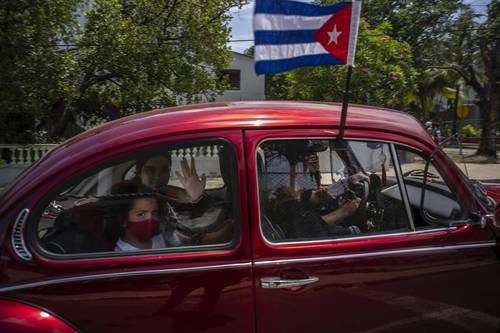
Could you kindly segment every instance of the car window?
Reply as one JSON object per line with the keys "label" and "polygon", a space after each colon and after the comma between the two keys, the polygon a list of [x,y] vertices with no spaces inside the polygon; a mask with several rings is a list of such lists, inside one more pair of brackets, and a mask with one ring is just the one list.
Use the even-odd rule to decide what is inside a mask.
{"label": "car window", "polygon": [[[447,182],[442,173],[435,163],[430,162],[427,174],[425,198],[424,207],[433,217],[446,220],[455,220],[461,218],[463,210],[455,193]],[[420,212],[420,208],[422,189],[426,160],[421,154],[406,147],[398,146],[397,153],[403,176],[416,228],[424,228],[432,226],[422,218]]]}
{"label": "car window", "polygon": [[239,227],[237,209],[234,153],[231,146],[224,141],[218,140],[205,143],[194,142],[182,145],[157,147],[125,156],[83,172],[84,176],[71,179],[54,195],[47,199],[36,225],[36,241],[43,250],[52,254],[74,255],[110,252],[115,253],[134,252],[146,250],[187,251],[206,249],[215,246],[229,247],[238,237]]}
{"label": "car window", "polygon": [[[259,146],[257,157],[261,229],[266,239],[271,242],[283,242],[367,236],[392,232],[406,232],[410,230],[409,221],[401,199],[400,190],[387,143],[352,141],[342,144],[332,140],[304,139],[295,140],[267,140]],[[386,192],[399,193],[399,196],[387,196]]]}

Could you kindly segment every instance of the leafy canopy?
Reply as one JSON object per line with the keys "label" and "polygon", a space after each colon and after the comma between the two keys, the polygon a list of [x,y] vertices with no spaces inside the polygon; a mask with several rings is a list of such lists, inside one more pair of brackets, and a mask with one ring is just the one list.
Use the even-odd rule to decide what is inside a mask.
{"label": "leafy canopy", "polygon": [[[0,56],[1,66],[0,119],[19,119],[18,115],[31,115],[23,121],[24,127],[31,130],[46,129],[54,136],[60,136],[71,119],[101,119],[106,117],[105,107],[111,103],[124,115],[176,104],[197,101],[204,97],[209,98],[223,88],[216,74],[227,65],[231,56],[227,43],[230,31],[228,8],[243,5],[244,0],[207,0],[202,2],[194,0],[100,0],[82,3],[76,0],[35,1],[21,0],[17,1],[1,0],[2,5],[0,11]],[[19,127],[9,124],[5,129],[2,140],[19,141],[19,137],[11,129],[18,131]]]}

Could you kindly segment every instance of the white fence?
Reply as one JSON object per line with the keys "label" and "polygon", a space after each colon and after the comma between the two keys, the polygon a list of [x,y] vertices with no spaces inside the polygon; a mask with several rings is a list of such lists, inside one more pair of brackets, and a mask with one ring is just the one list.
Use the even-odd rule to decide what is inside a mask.
{"label": "white fence", "polygon": [[[36,161],[52,149],[58,145],[56,144],[33,144],[29,145],[11,144],[0,144],[0,159],[9,164],[30,164]],[[172,157],[174,161],[183,157],[209,157],[218,156],[218,146],[212,145],[213,146],[193,147],[183,149],[179,149],[172,151]]]}
{"label": "white fence", "polygon": [[0,158],[6,162],[10,164],[30,164],[36,161],[52,149],[58,145],[54,144],[34,144],[30,145],[8,144],[0,144]]}

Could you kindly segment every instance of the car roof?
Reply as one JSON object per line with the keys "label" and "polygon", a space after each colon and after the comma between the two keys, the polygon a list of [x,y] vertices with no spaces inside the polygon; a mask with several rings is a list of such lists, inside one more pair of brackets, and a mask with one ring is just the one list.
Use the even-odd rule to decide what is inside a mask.
{"label": "car roof", "polygon": [[[255,102],[237,102],[213,103],[190,105],[162,109],[141,113],[109,122],[76,136],[65,143],[67,145],[93,137],[103,136],[107,133],[111,137],[128,137],[132,140],[138,136],[152,136],[196,131],[247,128],[245,129],[326,127],[338,128],[340,121],[341,105],[337,103],[274,101],[257,101]],[[379,107],[349,104],[346,128],[381,129],[422,139],[426,137],[425,130],[418,120],[406,113]]]}
{"label": "car roof", "polygon": [[[106,123],[73,137],[48,153],[34,168],[53,169],[58,164],[69,163],[71,159],[81,160],[98,153],[124,144],[168,135],[230,129],[261,129],[322,128],[329,127],[333,129],[338,128],[340,121],[341,105],[337,103],[282,101],[257,101],[255,102],[223,102],[189,105],[155,110],[137,114]],[[378,107],[349,104],[346,129],[379,130],[416,138],[433,146],[432,140],[418,120],[406,113]],[[27,183],[34,180],[26,179]]]}

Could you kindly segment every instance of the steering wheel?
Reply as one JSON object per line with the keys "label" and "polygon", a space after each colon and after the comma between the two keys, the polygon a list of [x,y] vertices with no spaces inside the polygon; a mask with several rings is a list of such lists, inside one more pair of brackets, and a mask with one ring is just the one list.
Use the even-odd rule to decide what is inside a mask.
{"label": "steering wheel", "polygon": [[359,190],[355,191],[356,194],[361,200],[355,214],[359,211],[365,209],[369,198],[370,190],[370,184],[368,180],[364,179],[363,179],[358,182],[360,182],[362,186],[360,186],[361,190]]}

